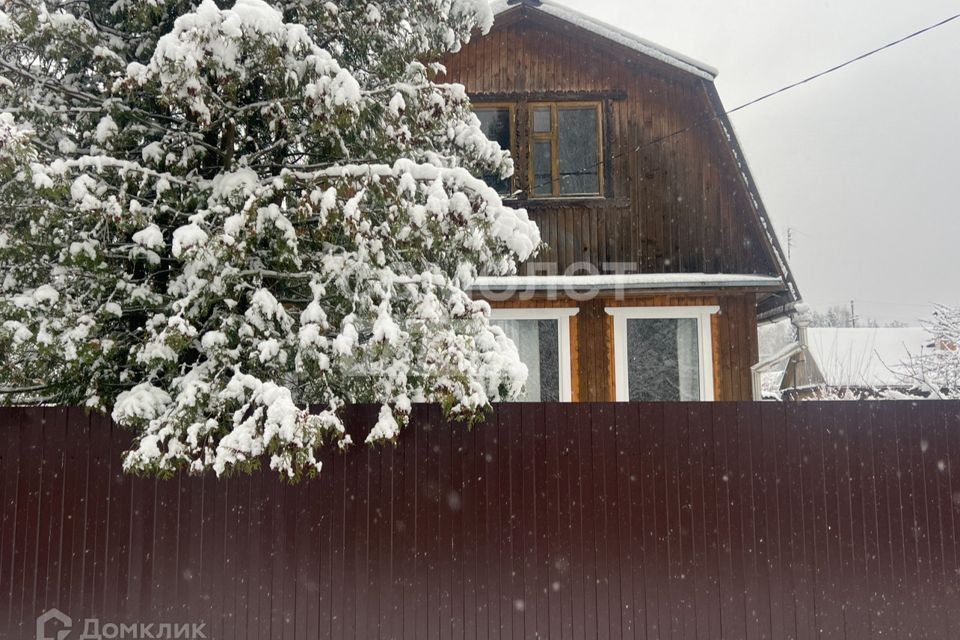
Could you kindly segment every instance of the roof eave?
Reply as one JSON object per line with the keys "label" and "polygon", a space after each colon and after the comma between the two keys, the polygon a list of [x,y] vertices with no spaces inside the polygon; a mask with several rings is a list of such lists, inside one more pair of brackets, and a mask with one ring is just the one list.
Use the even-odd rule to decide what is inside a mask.
{"label": "roof eave", "polygon": [[535,3],[518,2],[514,3],[507,0],[496,0],[490,4],[495,17],[494,29],[497,25],[497,19],[511,15],[531,12],[557,19],[600,37],[612,43],[632,50],[694,76],[712,82],[719,74],[716,68],[685,55],[647,40],[569,8],[545,0]]}
{"label": "roof eave", "polygon": [[764,276],[710,274],[636,274],[633,278],[629,275],[565,276],[518,276],[502,278],[492,277],[480,277],[469,289],[470,293],[502,296],[508,293],[512,295],[552,295],[572,293],[581,295],[585,292],[592,292],[602,296],[621,293],[670,292],[694,292],[735,290],[760,293],[764,292],[775,293],[783,290],[783,283],[778,277]]}

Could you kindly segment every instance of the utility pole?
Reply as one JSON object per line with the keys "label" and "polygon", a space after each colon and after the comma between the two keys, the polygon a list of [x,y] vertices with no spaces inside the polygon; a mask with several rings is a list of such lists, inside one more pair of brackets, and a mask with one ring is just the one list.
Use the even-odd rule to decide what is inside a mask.
{"label": "utility pole", "polygon": [[850,322],[852,328],[856,328],[857,316],[856,318],[854,300],[850,300]]}

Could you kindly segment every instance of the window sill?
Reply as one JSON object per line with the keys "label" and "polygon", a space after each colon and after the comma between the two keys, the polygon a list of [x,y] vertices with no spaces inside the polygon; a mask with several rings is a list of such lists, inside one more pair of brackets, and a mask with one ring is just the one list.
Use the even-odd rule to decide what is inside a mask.
{"label": "window sill", "polygon": [[553,209],[564,207],[579,207],[595,209],[621,209],[630,207],[630,198],[608,198],[600,196],[588,196],[586,197],[561,197],[526,199],[504,199],[504,203],[509,206],[520,207],[530,210]]}

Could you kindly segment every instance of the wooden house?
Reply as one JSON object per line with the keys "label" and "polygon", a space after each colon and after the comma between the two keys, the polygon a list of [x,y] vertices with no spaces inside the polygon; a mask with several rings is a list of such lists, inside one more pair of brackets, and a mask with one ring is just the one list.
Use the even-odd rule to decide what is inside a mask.
{"label": "wooden house", "polygon": [[789,314],[800,297],[714,85],[715,69],[549,1],[501,1],[493,4],[496,17],[492,30],[446,58],[446,81],[464,84],[488,136],[512,151],[517,171],[510,180],[489,179],[511,203],[525,208],[539,225],[547,248],[515,278],[481,278],[474,293],[491,301],[495,319],[512,336],[531,372],[527,400],[752,400],[751,366],[758,360],[757,322]]}

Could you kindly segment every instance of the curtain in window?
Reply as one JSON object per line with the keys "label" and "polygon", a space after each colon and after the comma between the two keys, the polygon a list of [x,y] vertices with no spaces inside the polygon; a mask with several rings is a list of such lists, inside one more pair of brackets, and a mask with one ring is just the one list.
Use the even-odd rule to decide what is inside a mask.
{"label": "curtain in window", "polygon": [[541,401],[540,344],[538,322],[534,320],[497,320],[493,323],[501,327],[506,335],[518,348],[520,359],[528,368],[529,375],[526,384],[526,394],[523,399],[527,401]]}
{"label": "curtain in window", "polygon": [[680,400],[687,401],[700,401],[699,342],[697,319],[677,319],[677,348],[678,376]]}
{"label": "curtain in window", "polygon": [[560,401],[560,376],[559,322],[555,319],[499,319],[491,322],[503,329],[507,337],[511,339],[518,348],[520,359],[528,368],[529,375],[526,384],[526,395],[521,399],[526,401],[547,402]]}

